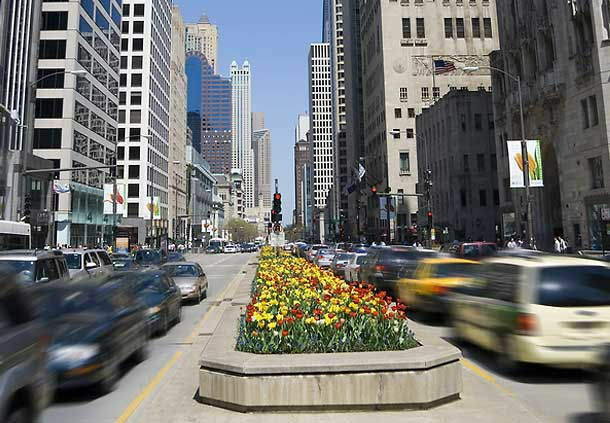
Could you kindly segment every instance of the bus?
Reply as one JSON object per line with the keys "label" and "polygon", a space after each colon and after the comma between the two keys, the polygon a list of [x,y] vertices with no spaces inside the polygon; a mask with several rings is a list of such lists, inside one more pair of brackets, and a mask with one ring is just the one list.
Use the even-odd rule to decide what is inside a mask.
{"label": "bus", "polygon": [[219,238],[211,238],[209,242],[208,247],[212,247],[217,249],[221,252],[222,252],[224,248],[228,243],[229,242],[225,239]]}
{"label": "bus", "polygon": [[8,221],[0,221],[0,251],[26,249],[31,249],[31,228],[30,224]]}

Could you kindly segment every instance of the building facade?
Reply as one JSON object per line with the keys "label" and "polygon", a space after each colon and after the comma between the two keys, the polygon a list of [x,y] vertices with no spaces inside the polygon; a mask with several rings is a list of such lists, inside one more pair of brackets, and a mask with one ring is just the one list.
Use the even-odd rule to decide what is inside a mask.
{"label": "building facade", "polygon": [[170,103],[169,174],[170,178],[169,185],[168,211],[169,233],[174,240],[184,240],[186,236],[187,196],[187,170],[186,157],[187,135],[187,99],[184,95],[187,89],[187,84],[185,66],[185,24],[178,6],[173,4],[172,8],[171,49],[171,60],[170,83],[171,88]]}
{"label": "building facade", "polygon": [[[610,119],[608,104],[610,92],[605,79],[610,67],[610,54],[605,46],[610,38],[610,11],[607,1],[575,1],[555,3],[516,1],[510,4],[498,3],[500,34],[500,51],[493,54],[491,64],[522,80],[525,115],[525,139],[541,141],[544,188],[532,188],[532,218],[536,243],[539,248],[551,248],[553,236],[561,235],[575,248],[600,249],[608,241],[604,209],[610,208],[610,158],[608,146],[608,130]],[[501,73],[493,73],[493,79],[496,134],[499,168],[499,181],[504,234],[523,237],[527,226],[526,201],[523,189],[510,189],[506,140],[521,140],[517,84]]]}
{"label": "building facade", "polygon": [[120,182],[126,186],[127,205],[121,230],[130,232],[130,239],[137,239],[139,243],[158,245],[161,237],[168,234],[169,200],[169,180],[170,108],[172,4],[169,0],[145,3],[140,0],[124,0],[123,6],[120,95],[118,169]]}
{"label": "building facade", "polygon": [[186,29],[186,49],[187,53],[192,52],[198,52],[204,55],[212,66],[214,74],[216,74],[218,70],[218,27],[210,22],[208,16],[203,14],[198,23],[187,24]]}
{"label": "building facade", "polygon": [[[497,162],[493,116],[492,93],[486,90],[477,91],[455,90],[446,95],[416,118],[416,129],[419,134],[423,134],[428,142],[418,139],[417,143],[419,180],[424,181],[424,172],[429,169],[432,173],[432,184],[430,202],[425,198],[421,207],[426,213],[431,212],[438,242],[442,243],[457,240],[476,240],[496,242],[500,221],[499,204],[500,200],[497,177]],[[411,228],[401,219],[394,222],[393,232],[398,233],[408,233]],[[404,153],[400,164],[406,166],[408,161]],[[399,206],[402,200],[397,198]]]}
{"label": "building facade", "polygon": [[255,182],[254,159],[254,153],[252,148],[251,83],[251,70],[249,62],[245,61],[241,69],[234,60],[231,65],[230,70],[230,74],[232,86],[232,105],[233,109],[232,130],[233,141],[232,150],[232,164],[234,169],[241,169],[241,173],[243,178],[243,192],[246,209],[254,207],[254,202],[255,194],[254,190]]}
{"label": "building facade", "polygon": [[195,247],[205,246],[213,234],[213,229],[212,222],[215,218],[217,206],[214,199],[215,195],[217,182],[210,170],[209,164],[202,158],[200,153],[191,146],[187,146],[186,151],[186,160],[189,165],[189,198],[187,227],[188,233],[188,239],[192,242]]}
{"label": "building facade", "polygon": [[[40,33],[36,99],[35,122],[33,126],[33,144],[34,154],[53,162],[53,167],[65,169],[111,165],[115,162],[118,127],[120,51],[121,43],[121,3],[117,1],[102,1],[92,0],[84,2],[43,2],[42,7],[42,25]],[[103,214],[104,184],[111,181],[109,170],[61,171],[58,176],[58,183],[64,187],[54,197],[55,243],[65,245],[99,245],[110,240],[112,233],[112,218]]]}
{"label": "building facade", "polygon": [[294,192],[295,194],[295,209],[293,213],[293,223],[297,226],[305,226],[306,221],[305,218],[306,212],[305,207],[307,203],[305,198],[306,192],[304,192],[303,187],[306,166],[311,168],[312,153],[311,146],[309,142],[309,125],[310,123],[308,114],[300,114],[297,119],[297,124],[295,128],[294,160],[295,182]]}
{"label": "building facade", "polygon": [[313,201],[317,218],[315,219],[316,233],[323,242],[328,232],[327,221],[325,224],[325,214],[327,206],[327,198],[333,186],[334,180],[334,162],[333,158],[334,150],[332,107],[332,88],[330,54],[330,45],[326,43],[315,43],[310,46],[308,66],[309,82],[309,95],[310,127],[312,147],[313,177]]}
{"label": "building facade", "polygon": [[[416,138],[420,136],[415,130],[415,116],[452,89],[466,88],[476,90],[480,87],[486,88],[492,85],[488,69],[472,74],[460,69],[466,66],[489,66],[489,53],[498,47],[498,37],[495,1],[469,1],[452,0],[429,2],[405,2],[378,0],[360,0],[364,126],[364,153],[368,187],[367,216],[366,226],[369,239],[403,239],[405,234],[390,233],[391,224],[381,211],[379,198],[370,194],[370,186],[375,185],[379,192],[390,191],[394,193],[415,194],[418,180]],[[418,200],[411,196],[396,210],[408,227],[417,220]],[[401,164],[401,158],[407,154],[409,164]]]}
{"label": "building facade", "polygon": [[265,210],[270,210],[272,201],[271,162],[271,133],[269,129],[262,129],[253,131],[252,145],[254,153],[255,181],[255,207],[262,208]]}

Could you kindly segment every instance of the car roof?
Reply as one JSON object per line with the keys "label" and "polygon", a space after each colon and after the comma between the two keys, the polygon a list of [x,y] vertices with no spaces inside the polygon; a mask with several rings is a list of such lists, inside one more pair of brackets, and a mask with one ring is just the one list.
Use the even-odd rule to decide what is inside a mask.
{"label": "car roof", "polygon": [[12,260],[35,261],[41,259],[50,258],[63,257],[63,252],[59,250],[9,250],[5,251],[0,251],[0,260]]}
{"label": "car roof", "polygon": [[557,255],[539,255],[541,256],[517,257],[512,257],[508,256],[504,257],[496,257],[485,259],[482,263],[487,263],[506,264],[524,267],[550,267],[573,266],[591,266],[608,267],[608,264],[600,261],[573,256]]}
{"label": "car roof", "polygon": [[162,265],[161,267],[174,266],[197,266],[198,264],[199,263],[183,261],[181,262],[169,262]]}
{"label": "car roof", "polygon": [[427,258],[422,260],[422,263],[427,264],[481,264],[479,263],[481,262],[464,259],[456,258]]}
{"label": "car roof", "polygon": [[101,249],[97,249],[77,248],[68,248],[70,249],[66,249],[62,250],[64,254],[67,253],[84,253],[82,254],[89,252],[105,252],[105,250]]}

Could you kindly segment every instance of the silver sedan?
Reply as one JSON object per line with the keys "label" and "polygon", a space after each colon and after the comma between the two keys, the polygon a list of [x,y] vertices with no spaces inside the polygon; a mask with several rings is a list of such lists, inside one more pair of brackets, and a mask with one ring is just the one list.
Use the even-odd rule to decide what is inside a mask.
{"label": "silver sedan", "polygon": [[175,262],[164,264],[162,267],[174,280],[176,284],[180,289],[183,301],[190,300],[200,303],[202,299],[207,297],[208,285],[208,281],[204,271],[199,264],[192,262]]}

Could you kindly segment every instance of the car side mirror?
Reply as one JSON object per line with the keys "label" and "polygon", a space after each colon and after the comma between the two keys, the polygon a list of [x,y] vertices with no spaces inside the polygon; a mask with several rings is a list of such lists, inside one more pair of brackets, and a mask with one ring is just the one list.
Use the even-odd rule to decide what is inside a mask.
{"label": "car side mirror", "polygon": [[49,283],[50,281],[51,280],[47,277],[45,277],[41,278],[38,282],[39,283]]}
{"label": "car side mirror", "polygon": [[85,267],[87,270],[94,269],[98,266],[93,262],[88,262]]}

